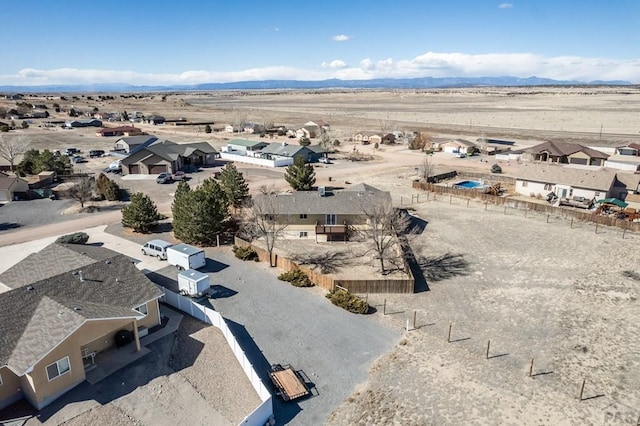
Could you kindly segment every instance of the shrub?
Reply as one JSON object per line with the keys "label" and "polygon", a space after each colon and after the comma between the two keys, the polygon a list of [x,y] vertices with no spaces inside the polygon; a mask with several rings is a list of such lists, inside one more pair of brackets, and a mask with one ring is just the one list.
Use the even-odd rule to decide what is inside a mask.
{"label": "shrub", "polygon": [[290,282],[293,286],[300,287],[310,287],[314,285],[309,279],[307,275],[302,271],[298,269],[296,269],[280,274],[278,277],[279,280]]}
{"label": "shrub", "polygon": [[497,164],[493,164],[491,167],[491,172],[497,174],[502,173],[502,171],[501,167]]}
{"label": "shrub", "polygon": [[89,238],[89,235],[83,232],[77,232],[70,234],[64,235],[59,237],[55,242],[61,244],[86,244]]}
{"label": "shrub", "polygon": [[239,246],[234,245],[232,250],[236,258],[246,261],[250,260],[259,261],[258,255],[253,248],[249,246],[245,247]]}
{"label": "shrub", "polygon": [[359,297],[341,289],[335,289],[325,296],[335,305],[341,307],[346,310],[353,313],[362,314],[367,314],[370,309],[368,303],[361,299]]}

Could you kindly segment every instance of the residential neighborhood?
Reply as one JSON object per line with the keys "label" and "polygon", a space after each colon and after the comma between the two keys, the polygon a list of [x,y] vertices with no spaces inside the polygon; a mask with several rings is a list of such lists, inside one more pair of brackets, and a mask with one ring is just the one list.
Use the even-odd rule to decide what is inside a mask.
{"label": "residential neighborhood", "polygon": [[[3,102],[29,102],[50,113],[46,118],[29,117],[25,127],[7,117],[7,131],[0,134],[0,341],[0,422],[103,423],[120,410],[141,423],[240,424],[357,424],[352,410],[372,413],[371,424],[387,424],[383,413],[370,405],[369,395],[387,399],[393,382],[414,389],[426,378],[459,394],[470,393],[492,407],[494,403],[448,377],[464,370],[485,390],[495,391],[498,381],[519,395],[536,392],[532,401],[556,408],[576,398],[562,387],[572,381],[583,357],[599,367],[598,382],[623,389],[606,401],[633,403],[638,396],[635,386],[615,382],[606,361],[604,346],[589,342],[592,330],[566,319],[634,314],[634,263],[619,253],[634,253],[640,233],[640,146],[635,137],[611,136],[610,140],[566,138],[561,134],[493,134],[465,129],[425,130],[425,123],[397,121],[394,129],[363,119],[343,124],[342,117],[301,110],[295,117],[241,114],[235,109],[161,107],[176,94],[141,94],[138,102],[93,106],[98,96],[54,99],[27,94]],[[414,411],[415,424],[430,424],[430,418],[416,405],[424,399],[448,408],[448,393],[419,394],[415,400],[402,393]],[[618,341],[613,364],[630,366],[636,356]],[[621,319],[624,340],[632,341],[633,327]],[[436,375],[424,370],[433,357],[439,358]],[[574,418],[590,419],[590,410],[578,406]],[[202,95],[188,95],[182,98],[195,105]],[[566,246],[580,246],[569,259]]]}

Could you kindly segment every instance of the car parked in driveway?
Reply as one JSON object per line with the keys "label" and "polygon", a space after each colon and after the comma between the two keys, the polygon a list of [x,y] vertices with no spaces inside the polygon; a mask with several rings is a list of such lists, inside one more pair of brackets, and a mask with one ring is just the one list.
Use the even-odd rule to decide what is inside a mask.
{"label": "car parked in driveway", "polygon": [[84,157],[80,156],[75,156],[73,157],[72,158],[72,162],[75,163],[81,163],[86,162],[86,159]]}
{"label": "car parked in driveway", "polygon": [[177,171],[177,172],[173,174],[173,180],[179,181],[182,180],[187,180],[188,178],[185,172],[183,171]]}
{"label": "car parked in driveway", "polygon": [[103,154],[104,156],[105,151],[103,150],[92,150],[89,152],[89,156],[90,158],[101,157]]}
{"label": "car parked in driveway", "polygon": [[160,173],[156,179],[157,184],[161,184],[170,183],[172,180],[171,174],[167,173]]}

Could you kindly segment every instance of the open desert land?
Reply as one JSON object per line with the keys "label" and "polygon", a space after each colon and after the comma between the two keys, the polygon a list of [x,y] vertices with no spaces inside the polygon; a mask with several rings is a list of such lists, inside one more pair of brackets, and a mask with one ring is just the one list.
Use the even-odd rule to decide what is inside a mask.
{"label": "open desert land", "polygon": [[[367,379],[341,405],[329,409],[328,424],[594,424],[636,424],[640,411],[640,346],[637,340],[639,270],[637,264],[639,235],[615,229],[574,222],[571,228],[567,218],[541,216],[479,204],[456,198],[426,201],[426,194],[408,207],[408,201],[418,192],[410,187],[424,156],[401,145],[356,148],[371,161],[351,162],[338,153],[333,164],[316,167],[317,184],[343,186],[361,181],[391,192],[395,206],[403,205],[428,223],[423,233],[412,240],[413,249],[425,261],[427,290],[411,295],[369,295],[369,301],[378,310],[368,318],[404,333],[398,345],[371,365]],[[344,141],[339,148],[345,155],[354,148],[347,140],[355,131],[388,129],[429,131],[434,137],[459,137],[473,140],[482,136],[515,140],[520,147],[546,140],[574,141],[591,146],[611,146],[640,141],[640,91],[637,87],[528,88],[367,91],[323,91],[172,93],[163,102],[160,95],[139,99],[123,98],[96,104],[101,111],[136,111],[227,124],[238,119],[295,126],[319,118],[331,123],[331,136]],[[88,149],[110,149],[115,139],[95,137],[95,129],[44,129],[33,125],[24,131],[35,148],[63,149],[72,146]],[[224,145],[228,134],[205,134],[200,126],[183,128],[135,123],[149,133],[178,142],[208,140],[217,147]],[[253,190],[265,185],[284,189],[283,170],[240,166]],[[118,181],[134,190],[149,191],[163,212],[169,212],[173,186],[156,185],[154,181],[129,181],[117,176]],[[491,164],[474,157],[461,159],[437,153],[433,158],[436,167],[488,171]],[[90,170],[100,170],[107,157],[80,165]],[[516,175],[518,164],[502,164],[505,174]],[[20,229],[0,233],[0,245],[15,233]],[[193,176],[192,183],[210,175],[206,169]],[[411,329],[415,311],[417,329]],[[583,400],[578,399],[584,379]],[[533,358],[533,377],[528,375]],[[446,341],[451,325],[451,342]],[[489,359],[485,354],[490,339]]]}

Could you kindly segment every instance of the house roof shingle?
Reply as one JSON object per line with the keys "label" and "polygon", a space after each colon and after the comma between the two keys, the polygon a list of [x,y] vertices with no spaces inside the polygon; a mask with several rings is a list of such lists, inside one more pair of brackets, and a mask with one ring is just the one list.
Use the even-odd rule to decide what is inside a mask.
{"label": "house roof shingle", "polygon": [[564,184],[579,188],[607,191],[611,186],[616,176],[616,171],[607,169],[590,170],[579,168],[567,167],[554,164],[535,164],[525,163],[520,165],[518,173],[517,179],[535,182],[557,184]]}
{"label": "house roof shingle", "polygon": [[[141,316],[133,308],[161,296],[162,292],[143,274],[136,268],[128,257],[118,254],[105,260],[97,260],[92,263],[82,266],[82,273],[67,271],[42,279],[0,294],[0,365],[7,365],[18,374],[23,374],[44,355],[54,348],[72,332],[89,319],[136,318]],[[50,256],[50,252],[45,252],[43,259]]]}
{"label": "house roof shingle", "polygon": [[325,196],[321,196],[317,191],[297,191],[291,194],[281,194],[275,195],[267,194],[255,195],[254,202],[259,205],[263,205],[263,211],[267,212],[273,209],[275,214],[289,215],[306,214],[329,214],[344,215],[363,214],[365,210],[385,205],[391,205],[391,196],[389,192],[380,190],[366,185],[361,189],[327,192]]}
{"label": "house roof shingle", "polygon": [[593,149],[584,146],[580,144],[564,142],[548,142],[550,141],[531,147],[526,150],[527,152],[537,154],[546,151],[553,156],[566,156],[574,154],[578,152],[582,152],[592,158],[598,158],[605,159],[609,157],[609,155]]}

